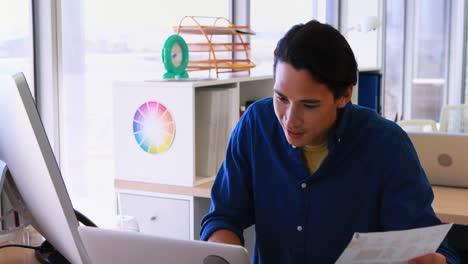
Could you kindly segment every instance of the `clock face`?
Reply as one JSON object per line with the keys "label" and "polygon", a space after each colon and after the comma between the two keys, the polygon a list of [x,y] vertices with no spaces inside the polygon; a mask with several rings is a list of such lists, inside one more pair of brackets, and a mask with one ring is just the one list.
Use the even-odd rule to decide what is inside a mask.
{"label": "clock face", "polygon": [[188,50],[188,46],[184,39],[179,35],[175,34],[168,37],[165,42],[162,51],[162,59],[164,66],[167,71],[163,78],[188,78],[188,75],[186,71],[186,68],[188,64],[189,57]]}
{"label": "clock face", "polygon": [[181,65],[183,57],[183,54],[182,49],[179,43],[175,43],[172,47],[171,52],[171,58],[172,62],[175,67],[179,67]]}

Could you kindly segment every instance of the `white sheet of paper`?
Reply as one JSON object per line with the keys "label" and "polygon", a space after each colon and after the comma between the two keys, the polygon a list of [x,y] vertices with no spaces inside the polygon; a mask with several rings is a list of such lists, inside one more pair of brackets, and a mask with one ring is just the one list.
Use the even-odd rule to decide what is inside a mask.
{"label": "white sheet of paper", "polygon": [[416,257],[435,252],[452,226],[452,224],[444,224],[435,226],[398,231],[394,231],[367,233],[355,233],[350,243],[336,262],[338,264],[371,263],[384,263],[388,264],[401,263],[406,263],[410,260]]}

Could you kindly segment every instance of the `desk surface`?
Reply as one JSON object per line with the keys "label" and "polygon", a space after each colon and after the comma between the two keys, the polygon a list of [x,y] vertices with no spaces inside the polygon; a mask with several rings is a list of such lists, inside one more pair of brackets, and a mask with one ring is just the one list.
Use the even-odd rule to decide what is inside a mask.
{"label": "desk surface", "polygon": [[[439,218],[444,222],[468,225],[468,189],[433,186],[435,198],[433,203],[433,207]],[[137,190],[142,191],[148,191],[184,195],[189,195],[197,197],[209,198],[210,191],[212,183],[208,183],[193,187],[185,187],[166,185],[141,183],[137,182],[117,181],[115,184],[116,188]],[[15,264],[19,263],[26,264],[39,264],[39,262],[35,259],[33,250],[20,248],[5,248],[0,250],[0,257],[1,263],[8,264]]]}
{"label": "desk surface", "polygon": [[210,198],[210,192],[213,182],[208,182],[192,187],[161,184],[153,183],[149,183],[133,181],[119,180],[114,180],[114,187],[117,189],[123,189],[139,191],[155,192],[160,193],[182,195],[191,196],[205,198]]}
{"label": "desk surface", "polygon": [[468,188],[453,188],[447,187],[433,186],[434,195],[435,197],[432,205],[435,211],[438,216],[443,222],[460,224],[464,225],[468,225]]}
{"label": "desk surface", "polygon": [[[16,248],[6,248],[0,249],[0,262],[3,264],[40,264],[40,262],[35,258],[33,249],[18,248],[14,247]],[[6,243],[0,243],[0,245],[6,245]]]}
{"label": "desk surface", "polygon": [[[449,187],[433,186],[434,195],[435,197],[432,205],[439,218],[444,222],[468,225],[468,188],[453,188]],[[115,187],[118,189],[124,189],[172,194],[193,196],[196,197],[210,198],[210,193],[212,182],[205,183],[197,186],[191,187],[169,185],[149,183],[138,182],[119,180],[115,180]]]}

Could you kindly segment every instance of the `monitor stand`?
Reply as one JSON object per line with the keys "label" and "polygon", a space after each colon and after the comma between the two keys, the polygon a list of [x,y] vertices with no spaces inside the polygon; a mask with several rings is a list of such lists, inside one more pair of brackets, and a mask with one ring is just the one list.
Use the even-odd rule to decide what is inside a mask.
{"label": "monitor stand", "polygon": [[[0,235],[9,233],[23,228],[33,223],[32,216],[26,206],[9,171],[7,166],[4,162],[0,160],[0,193],[5,192],[12,206],[4,215],[0,215],[0,221],[3,221],[7,215],[13,214],[16,212],[20,215],[23,223],[17,226],[9,228],[8,230],[0,230]],[[70,262],[46,240],[35,251],[35,256],[38,261],[43,264],[69,264]],[[78,221],[87,226],[98,227],[92,221],[78,211],[74,210]]]}
{"label": "monitor stand", "polygon": [[0,230],[0,235],[10,233],[22,229],[27,226],[33,223],[32,216],[20,194],[14,181],[5,163],[0,160],[0,195],[3,191],[8,198],[12,207],[6,211],[0,212],[0,221],[3,222],[9,216],[13,215],[14,218],[21,217],[21,224],[16,221],[12,221],[15,222],[12,226],[3,226],[3,230]]}
{"label": "monitor stand", "polygon": [[[8,168],[4,162],[0,160],[0,193],[5,192],[11,204],[11,208],[0,217],[0,220],[4,220],[7,216],[14,215],[16,212],[21,218],[21,223],[12,227],[7,227],[0,231],[0,234],[13,232],[21,229],[33,223],[31,214],[27,208],[8,169]],[[39,262],[43,264],[62,263],[66,264],[70,263],[47,241],[44,241],[39,248],[35,250],[35,256]]]}

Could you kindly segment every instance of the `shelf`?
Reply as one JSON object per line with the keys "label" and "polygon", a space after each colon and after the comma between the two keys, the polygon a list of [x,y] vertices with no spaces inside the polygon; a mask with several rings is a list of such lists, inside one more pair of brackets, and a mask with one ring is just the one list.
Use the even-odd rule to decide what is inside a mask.
{"label": "shelf", "polygon": [[[113,90],[115,113],[114,117],[115,179],[120,180],[192,187],[208,182],[214,179],[225,157],[227,145],[231,134],[239,119],[241,106],[247,101],[257,100],[272,95],[273,80],[271,76],[260,76],[254,77],[242,76],[228,79],[181,81],[170,81],[164,80],[116,82]],[[170,115],[175,129],[173,140],[168,148],[160,153],[149,153],[141,147],[136,137],[133,118],[138,112],[147,115],[147,119],[140,121],[141,126],[140,131],[154,119],[155,111],[149,112],[155,104],[162,105],[167,112],[164,116]],[[148,142],[157,142],[156,139],[149,138]]]}
{"label": "shelf", "polygon": [[[115,155],[114,170],[114,186],[117,193],[119,214],[135,215],[140,225],[140,231],[147,234],[188,239],[199,239],[201,218],[209,211],[211,203],[210,198],[213,182],[226,154],[226,150],[232,131],[238,122],[240,105],[272,95],[273,76],[247,76],[233,72],[217,79],[167,80],[115,81],[113,93],[114,101],[114,151]],[[155,111],[146,111],[141,106],[146,104],[148,110],[154,109],[154,103],[164,105],[165,112],[157,117],[167,117],[169,112],[175,128],[175,136],[169,148],[160,153],[149,153],[141,148],[135,136],[132,117],[139,113],[147,115],[147,119],[140,122],[143,126],[150,124],[154,127],[160,127],[158,123],[164,121],[152,115]],[[254,234],[245,236],[247,241],[253,241]],[[231,74],[231,78],[223,79]]]}

